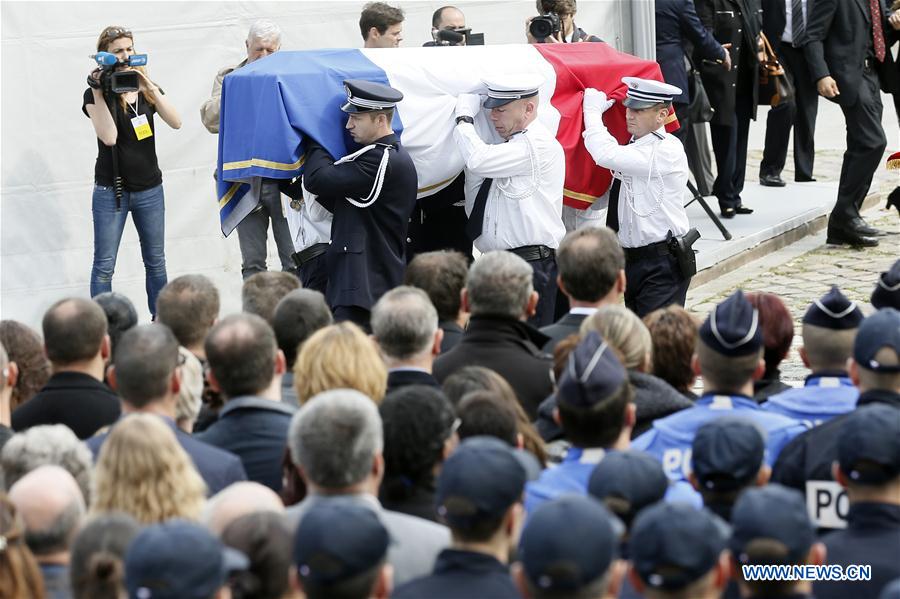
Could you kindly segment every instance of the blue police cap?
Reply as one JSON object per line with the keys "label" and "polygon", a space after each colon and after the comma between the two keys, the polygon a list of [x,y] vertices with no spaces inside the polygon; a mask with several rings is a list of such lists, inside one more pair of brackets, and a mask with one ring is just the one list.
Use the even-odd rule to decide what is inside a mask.
{"label": "blue police cap", "polygon": [[464,440],[444,463],[437,481],[435,497],[438,513],[451,528],[466,530],[486,520],[502,517],[513,504],[521,500],[526,480],[526,470],[515,450],[496,437],[476,436]]}
{"label": "blue police cap", "polygon": [[695,508],[687,503],[671,503],[663,502],[647,508],[638,515],[632,528],[629,543],[629,552],[632,563],[640,579],[650,587],[672,591],[683,588],[704,576],[715,566],[721,553],[726,547],[727,539],[723,527],[717,524],[714,516],[706,510]]}
{"label": "blue police cap", "polygon": [[900,258],[889,269],[881,274],[872,293],[870,300],[872,305],[878,309],[889,307],[900,310]]}
{"label": "blue police cap", "polygon": [[403,99],[403,94],[390,86],[375,82],[357,79],[343,81],[345,91],[347,95],[347,102],[341,106],[341,110],[347,113],[356,113],[390,109]]}
{"label": "blue police cap", "polygon": [[635,450],[608,452],[594,469],[588,481],[588,493],[599,500],[604,501],[611,498],[617,499],[616,505],[623,501],[621,510],[613,508],[614,513],[628,524],[642,508],[662,500],[668,488],[668,479],[660,463],[653,457],[646,453]]}
{"label": "blue police cap", "polygon": [[729,357],[744,356],[758,352],[763,346],[763,341],[758,312],[746,298],[743,291],[739,289],[716,306],[701,327],[699,334],[704,343],[716,352]]}
{"label": "blue police cap", "polygon": [[314,505],[304,514],[296,531],[294,545],[294,559],[298,575],[310,585],[327,586],[339,583],[374,568],[385,559],[390,542],[390,536],[373,509],[348,500],[335,499],[327,502]]}
{"label": "blue police cap", "polygon": [[865,485],[880,485],[900,475],[900,409],[883,404],[872,404],[860,407],[849,414],[841,427],[838,442],[838,461],[842,470],[852,482]]}
{"label": "blue police cap", "polygon": [[578,495],[566,495],[540,505],[530,516],[520,538],[518,555],[526,575],[534,586],[544,592],[576,592],[604,575],[617,555],[619,541],[615,531],[614,518],[604,506],[593,499]]}
{"label": "blue police cap", "polygon": [[828,293],[821,298],[814,301],[807,310],[802,321],[805,324],[837,330],[857,329],[863,318],[863,314],[855,302],[850,301],[835,284]]}
{"label": "blue police cap", "polygon": [[145,528],[132,540],[125,554],[125,578],[129,599],[209,599],[226,583],[229,572],[247,569],[250,563],[244,554],[225,546],[206,529],[196,524],[181,520],[170,521]]}
{"label": "blue police cap", "polygon": [[[734,506],[732,513],[732,534],[729,545],[733,554],[741,564],[798,564],[804,560],[815,539],[814,526],[809,517],[803,494],[796,490],[777,484],[770,484],[763,487],[753,487],[742,492]],[[779,545],[784,555],[774,556],[767,553],[758,553],[753,543],[764,539]],[[769,542],[766,551],[773,546]]]}
{"label": "blue police cap", "polygon": [[557,401],[578,408],[588,408],[605,400],[618,391],[627,381],[627,373],[612,349],[597,332],[591,331],[570,353],[567,364],[558,386]]}
{"label": "blue police cap", "polygon": [[763,463],[766,448],[765,433],[750,419],[726,416],[708,422],[701,426],[695,434],[692,446],[692,470],[703,489],[719,492],[727,492],[747,486],[756,476]]}
{"label": "blue police cap", "polygon": [[[855,338],[853,357],[859,366],[875,372],[900,372],[900,312],[892,308],[884,308],[864,319]],[[892,360],[879,362],[875,357],[885,347],[893,350],[894,356]]]}

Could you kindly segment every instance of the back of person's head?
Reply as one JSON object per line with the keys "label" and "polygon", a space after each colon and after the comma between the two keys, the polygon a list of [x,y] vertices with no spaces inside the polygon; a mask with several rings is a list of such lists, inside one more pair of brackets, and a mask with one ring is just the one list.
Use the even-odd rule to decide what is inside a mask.
{"label": "back of person's head", "polygon": [[757,309],[759,316],[759,325],[762,331],[764,350],[764,358],[767,376],[774,375],[779,365],[787,355],[794,337],[794,327],[792,315],[785,304],[777,295],[767,292],[750,292],[746,296],[751,305]]}
{"label": "back of person's head", "polygon": [[7,490],[25,475],[40,466],[49,464],[60,466],[70,473],[76,481],[86,501],[90,503],[93,465],[93,457],[87,446],[66,425],[39,425],[16,434],[5,444],[0,452],[0,470]]}
{"label": "back of person's head", "polygon": [[113,374],[114,386],[125,402],[137,409],[143,408],[168,396],[172,391],[172,379],[179,362],[178,341],[167,326],[159,324],[147,324],[134,327],[125,333],[120,340],[114,359],[114,370]]}
{"label": "back of person's head", "polygon": [[294,463],[302,470],[305,479],[310,483],[326,489],[342,489],[363,482],[373,471],[376,458],[381,456],[383,449],[383,436],[382,421],[375,403],[360,392],[349,389],[336,389],[321,393],[308,400],[292,418],[288,438],[288,443]]}
{"label": "back of person's head", "polygon": [[387,369],[374,341],[355,324],[346,321],[322,328],[312,335],[301,347],[294,368],[294,384],[298,399],[301,404],[313,396],[328,390],[343,388],[355,389],[368,396],[376,403],[380,403],[384,396],[387,385]]}
{"label": "back of person's head", "polygon": [[433,353],[435,349],[436,333],[438,329],[438,314],[425,292],[418,288],[407,286],[399,286],[385,293],[374,305],[371,315],[371,325],[374,337],[386,358],[395,361],[403,361],[428,353]]}
{"label": "back of person's head", "polygon": [[42,323],[44,343],[48,359],[57,366],[64,366],[93,359],[100,353],[108,328],[106,315],[101,307],[94,301],[78,297],[61,299],[51,306],[44,315]]}
{"label": "back of person's head", "polygon": [[128,513],[144,524],[159,522],[172,518],[198,519],[205,500],[206,486],[190,458],[178,442],[173,432],[160,417],[148,414],[133,414],[123,419],[114,426],[100,449],[95,472],[96,491],[92,508],[94,512],[119,511]]}
{"label": "back of person's head", "polygon": [[560,243],[556,256],[560,281],[565,292],[574,300],[593,303],[598,302],[610,294],[624,271],[625,264],[624,253],[614,232],[606,227],[586,227],[569,232]]}
{"label": "back of person's head", "polygon": [[837,462],[833,468],[836,480],[848,489],[848,497],[851,504],[862,502],[885,503],[897,503],[900,498],[900,412],[893,406],[877,403],[859,406],[846,417],[839,431],[837,453]]}
{"label": "back of person's head", "polygon": [[201,522],[205,527],[216,535],[221,537],[223,532],[231,523],[248,514],[256,512],[273,512],[281,515],[284,511],[284,507],[278,496],[272,489],[255,481],[240,481],[231,484],[208,499],[204,507],[201,516]]}
{"label": "back of person's head", "polygon": [[422,289],[428,296],[435,308],[441,321],[455,321],[459,315],[461,304],[461,291],[465,287],[468,270],[468,262],[462,253],[451,251],[436,251],[417,254],[408,265],[405,273],[404,284]]}
{"label": "back of person's head", "polygon": [[851,363],[851,376],[861,391],[874,390],[885,390],[900,394],[900,311],[890,308],[883,308],[863,320],[854,342],[853,359]]}
{"label": "back of person's head", "polygon": [[160,292],[157,298],[157,320],[170,328],[180,344],[187,347],[192,347],[202,344],[208,332],[218,318],[220,307],[219,291],[208,277],[198,274],[190,274],[181,276],[168,282]]}
{"label": "back of person's head", "polygon": [[489,391],[474,391],[465,395],[458,405],[457,412],[461,423],[458,431],[460,440],[470,437],[481,436],[488,436],[497,438],[512,446],[516,446],[518,441],[516,415],[512,408],[495,394]]}
{"label": "back of person's head", "polygon": [[609,448],[627,431],[630,435],[634,419],[633,397],[635,393],[628,380],[626,371],[612,348],[594,331],[590,331],[574,350],[569,354],[567,365],[559,383],[556,396],[559,422],[565,436],[575,446],[585,448]]}
{"label": "back of person's head", "polygon": [[274,330],[279,349],[284,353],[287,368],[293,368],[299,348],[314,332],[333,323],[332,314],[322,293],[309,289],[297,289],[290,292],[279,301],[274,312],[272,325]]}
{"label": "back of person's head", "polygon": [[275,309],[279,301],[290,292],[300,288],[300,281],[296,276],[288,272],[270,271],[264,271],[253,274],[243,282],[242,291],[242,311],[258,315],[268,322],[272,323]]}
{"label": "back of person's head", "polygon": [[17,507],[4,493],[0,491],[0,538],[5,539],[4,547],[0,554],[0,579],[3,583],[1,591],[3,598],[18,599],[27,599],[44,597],[44,585],[42,575],[35,558],[25,542],[25,524]]}
{"label": "back of person's head", "polygon": [[855,302],[851,302],[840,290],[837,286],[833,286],[827,294],[813,302],[808,308],[802,320],[802,330],[803,346],[800,351],[800,355],[812,372],[830,371],[846,371],[848,358],[852,355],[853,345],[859,326],[863,319],[863,314]]}
{"label": "back of person's head", "polygon": [[595,331],[622,357],[622,365],[628,370],[636,370],[643,371],[648,370],[652,362],[652,343],[650,334],[647,328],[635,313],[621,305],[609,305],[600,307],[595,313],[583,321],[581,328],[582,333],[589,331]]}
{"label": "back of person's head", "polygon": [[650,333],[653,359],[653,374],[667,382],[682,393],[688,392],[694,380],[691,363],[697,344],[699,324],[692,314],[680,306],[674,304],[665,308],[656,310],[644,317],[644,323]]}
{"label": "back of person's head", "polygon": [[181,379],[176,405],[176,422],[181,429],[192,433],[194,423],[199,415],[202,405],[204,382],[203,366],[197,357],[184,347],[179,346],[179,356]]}
{"label": "back of person's head", "polygon": [[74,478],[62,467],[54,465],[42,465],[28,473],[10,487],[9,498],[18,508],[25,523],[25,541],[37,559],[68,551],[76,533],[85,515],[86,507],[84,498]]}
{"label": "back of person's head", "polygon": [[504,317],[519,319],[525,316],[529,305],[533,301],[532,297],[534,293],[532,268],[525,260],[513,253],[504,251],[492,251],[484,254],[470,266],[466,282],[465,293],[468,300],[469,310],[473,316]]}
{"label": "back of person's head", "polygon": [[281,514],[269,511],[259,511],[244,515],[230,523],[221,534],[221,540],[227,546],[237,550],[246,555],[250,563],[248,569],[237,573],[230,581],[231,595],[234,599],[281,599],[286,596],[289,590],[289,574],[292,563],[291,559],[293,540],[291,533]]}
{"label": "back of person's head", "polygon": [[700,328],[697,355],[700,371],[704,380],[705,390],[723,393],[736,393],[761,373],[760,363],[763,353],[763,337],[758,312],[739,289],[715,307]]}
{"label": "back of person's head", "polygon": [[6,349],[9,361],[17,363],[18,375],[10,401],[10,409],[15,410],[18,406],[32,398],[44,385],[51,375],[51,364],[44,353],[43,342],[39,334],[29,327],[17,321],[11,320],[1,320],[0,325],[0,341]]}
{"label": "back of person's head", "polygon": [[630,450],[607,453],[592,472],[588,481],[588,494],[600,501],[625,524],[626,528],[630,527],[635,516],[643,509],[662,500],[668,488],[668,479],[660,463],[653,457],[643,452]]}
{"label": "back of person's head", "polygon": [[391,503],[401,501],[411,495],[417,487],[430,487],[433,483],[433,474],[436,468],[452,450],[456,442],[454,425],[456,420],[452,404],[439,389],[423,385],[412,385],[399,388],[387,394],[379,409],[383,424],[385,473],[382,485],[382,496]]}
{"label": "back of person's head", "polygon": [[268,388],[275,374],[277,344],[273,330],[264,319],[254,314],[242,313],[228,316],[220,321],[210,330],[205,343],[205,350],[212,377],[221,392],[229,399],[244,395],[256,395]]}
{"label": "back of person's head", "polygon": [[360,17],[359,24],[360,30],[363,40],[367,39],[371,28],[374,27],[380,34],[384,34],[388,28],[404,21],[404,11],[399,8],[391,6],[383,2],[369,2],[364,6]]}
{"label": "back of person's head", "polygon": [[111,513],[94,516],[78,533],[72,545],[69,575],[74,599],[120,599],[125,592],[124,567],[124,557],[128,546],[140,530],[140,526],[135,519],[125,513]]}
{"label": "back of person's head", "polygon": [[123,333],[137,324],[138,318],[137,312],[133,304],[127,296],[111,291],[102,293],[94,297],[93,301],[100,305],[106,315],[111,346],[111,351],[114,352],[117,342]]}

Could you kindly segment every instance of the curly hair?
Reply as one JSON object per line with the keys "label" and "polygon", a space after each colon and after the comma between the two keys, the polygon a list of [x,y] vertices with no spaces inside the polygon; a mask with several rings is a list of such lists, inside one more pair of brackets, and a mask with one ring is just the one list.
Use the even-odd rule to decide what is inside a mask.
{"label": "curly hair", "polygon": [[294,367],[294,384],[298,399],[301,405],[320,392],[341,388],[355,389],[371,398],[376,404],[380,404],[385,395],[387,383],[387,369],[374,341],[355,324],[348,322],[343,322],[318,330],[302,345]]}
{"label": "curly hair", "polygon": [[663,309],[656,310],[645,316],[643,320],[650,333],[653,350],[653,374],[669,383],[677,390],[683,393],[689,391],[694,379],[691,363],[692,357],[696,350],[699,328],[699,323],[687,310],[677,305],[671,305]]}
{"label": "curly hair", "polygon": [[147,414],[133,414],[115,425],[101,448],[95,471],[94,512],[120,511],[130,514],[143,524],[159,523],[172,518],[182,518],[196,520],[199,516],[205,501],[206,486],[189,457],[181,447],[172,431],[158,416]]}
{"label": "curly hair", "polygon": [[0,471],[6,488],[10,489],[19,479],[42,465],[58,465],[70,473],[77,483],[86,503],[90,503],[93,465],[93,457],[85,443],[79,440],[69,427],[61,424],[54,425],[39,425],[13,435],[0,451]]}
{"label": "curly hair", "polygon": [[40,335],[29,327],[15,320],[1,320],[0,325],[0,341],[6,349],[10,362],[15,362],[18,368],[19,375],[11,397],[11,410],[15,410],[20,405],[32,398],[46,383],[51,375],[51,366],[43,351],[43,341]]}
{"label": "curly hair", "polygon": [[25,543],[25,527],[24,522],[15,505],[10,501],[5,493],[0,492],[0,538],[5,539],[5,547],[0,553],[0,579],[3,583],[0,587],[0,599],[31,599],[44,596],[44,586],[42,577],[35,558]]}

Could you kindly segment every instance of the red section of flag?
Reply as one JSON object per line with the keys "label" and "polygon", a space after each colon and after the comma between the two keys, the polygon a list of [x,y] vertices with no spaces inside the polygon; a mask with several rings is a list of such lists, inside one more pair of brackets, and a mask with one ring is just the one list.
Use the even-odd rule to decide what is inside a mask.
{"label": "red section of flag", "polygon": [[[630,76],[663,81],[658,63],[619,52],[607,44],[586,42],[570,44],[539,44],[534,46],[556,71],[556,85],[551,104],[559,111],[561,118],[556,137],[563,147],[566,161],[564,204],[581,210],[587,208],[610,187],[611,179],[610,170],[596,166],[583,144],[583,124],[582,105],[584,88],[592,87],[602,91],[617,102],[604,114],[604,121],[612,135],[624,145],[630,138],[625,126],[625,108],[620,101],[626,96],[626,87],[621,81],[622,77]],[[673,119],[665,128],[670,132],[678,128],[678,121]]]}

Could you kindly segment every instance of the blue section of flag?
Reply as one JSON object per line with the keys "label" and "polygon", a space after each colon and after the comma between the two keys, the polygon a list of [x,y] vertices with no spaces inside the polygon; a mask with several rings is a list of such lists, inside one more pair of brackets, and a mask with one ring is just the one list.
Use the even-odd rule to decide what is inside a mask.
{"label": "blue section of flag", "polygon": [[[304,152],[303,139],[308,136],[318,141],[337,159],[359,148],[345,132],[347,116],[339,109],[346,99],[343,84],[344,79],[364,79],[390,85],[386,74],[357,49],[292,52],[282,51],[252,63],[227,75],[223,83],[220,117],[217,190],[223,234],[228,235],[255,206],[258,200],[248,184],[254,177],[285,179],[295,177],[301,173]],[[402,124],[395,111],[393,126],[398,135],[402,132]],[[233,188],[234,183],[243,183],[239,188]]]}

